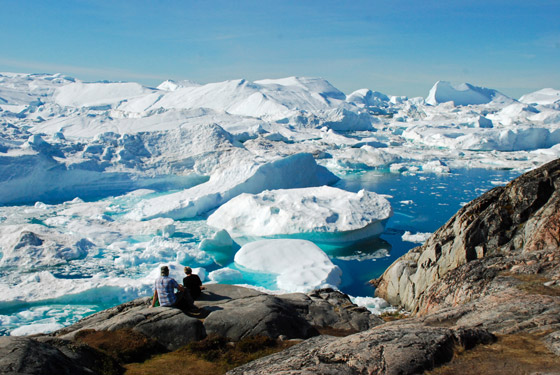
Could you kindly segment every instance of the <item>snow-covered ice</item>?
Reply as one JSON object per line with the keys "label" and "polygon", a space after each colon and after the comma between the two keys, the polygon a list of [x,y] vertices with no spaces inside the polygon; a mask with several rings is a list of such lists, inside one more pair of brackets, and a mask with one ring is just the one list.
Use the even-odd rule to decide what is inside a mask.
{"label": "snow-covered ice", "polygon": [[342,272],[338,266],[334,265],[323,251],[312,242],[298,239],[270,239],[252,242],[245,245],[237,252],[234,259],[236,263],[251,270],[276,275],[276,283],[278,288],[287,292],[306,292],[317,288],[332,287],[337,288],[341,281]]}
{"label": "snow-covered ice", "polygon": [[383,231],[385,222],[392,216],[392,208],[387,199],[375,193],[362,190],[357,193],[348,192],[334,187],[323,186],[314,188],[270,190],[258,194],[242,194],[221,206],[207,219],[209,225],[226,230],[235,237],[250,236],[248,237],[295,236],[302,235],[306,238],[330,242],[351,242],[378,235]]}
{"label": "snow-covered ice", "polygon": [[151,199],[140,202],[130,214],[130,218],[143,219],[149,219],[157,217],[168,217],[176,219],[185,219],[201,215],[213,209],[222,205],[242,193],[258,193],[267,189],[290,188],[297,188],[311,186],[318,186],[335,183],[339,179],[324,167],[317,165],[311,154],[296,154],[285,158],[265,163],[238,163],[228,166],[212,175],[209,181],[184,191]]}
{"label": "snow-covered ice", "polygon": [[402,240],[404,241],[423,244],[427,239],[429,239],[433,233],[425,232],[420,232],[412,234],[412,233],[408,231],[404,231],[406,232],[402,235]]}

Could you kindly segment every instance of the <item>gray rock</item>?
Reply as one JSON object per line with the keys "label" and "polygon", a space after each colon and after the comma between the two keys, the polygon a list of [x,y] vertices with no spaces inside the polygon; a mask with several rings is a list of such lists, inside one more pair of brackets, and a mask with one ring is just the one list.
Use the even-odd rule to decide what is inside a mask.
{"label": "gray rock", "polygon": [[260,295],[243,299],[233,299],[226,303],[221,304],[219,309],[212,311],[205,320],[204,324],[207,334],[213,334],[230,338],[236,341],[246,337],[261,335],[276,338],[281,335],[291,338],[306,338],[319,334],[303,317],[298,314],[295,308],[281,299],[270,295]]}
{"label": "gray rock", "polygon": [[165,307],[149,308],[150,299],[145,297],[94,314],[69,327],[60,330],[55,334],[64,339],[73,339],[79,330],[90,329],[101,331],[113,331],[123,329],[132,329],[154,339],[169,350],[174,350],[191,342],[202,339],[206,336],[202,322],[198,319],[187,315],[178,309]]}
{"label": "gray rock", "polygon": [[354,305],[346,294],[330,289],[319,289],[311,292],[307,294],[299,293],[280,295],[278,297],[288,302],[296,308],[300,314],[316,328],[332,328],[353,333],[366,330],[378,325],[385,323],[380,318],[372,314],[365,308]]}
{"label": "gray rock", "polygon": [[386,324],[367,331],[341,338],[335,338],[328,336],[320,336],[306,341],[287,350],[255,361],[227,372],[231,375],[244,374],[364,374],[417,374],[450,360],[453,356],[453,351],[456,345],[472,345],[491,342],[495,338],[483,329],[454,329],[430,327],[411,321],[402,321],[391,324]]}
{"label": "gray rock", "polygon": [[236,341],[249,336],[261,335],[277,338],[281,336],[288,338],[308,338],[318,334],[317,328],[334,328],[352,333],[370,328],[382,322],[368,311],[353,304],[345,294],[332,290],[320,290],[307,294],[298,293],[281,296],[273,296],[251,289],[230,285],[214,284],[208,285],[196,304],[200,309],[199,313],[187,314],[178,309],[165,307],[149,308],[150,300],[147,296],[97,313],[57,332],[55,336],[72,341],[80,330],[89,329],[100,331],[113,331],[125,329],[131,329],[152,338],[169,350],[174,350],[191,342],[199,340],[211,334],[220,335]]}
{"label": "gray rock", "polygon": [[35,374],[88,375],[95,374],[94,371],[84,366],[81,361],[75,361],[66,356],[59,350],[55,347],[48,344],[39,342],[27,337],[0,337],[0,374]]}

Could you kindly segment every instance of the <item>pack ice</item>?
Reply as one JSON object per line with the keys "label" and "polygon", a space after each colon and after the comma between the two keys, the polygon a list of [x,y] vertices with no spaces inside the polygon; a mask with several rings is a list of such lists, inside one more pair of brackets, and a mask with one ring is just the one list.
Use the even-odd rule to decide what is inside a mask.
{"label": "pack ice", "polygon": [[[238,268],[231,264],[238,248],[228,234],[250,241],[262,237],[300,236],[317,243],[329,241],[331,245],[366,239],[381,232],[390,212],[390,205],[372,192],[351,193],[329,186],[363,171],[417,175],[457,173],[462,168],[510,169],[523,171],[560,157],[560,91],[548,87],[515,100],[495,90],[466,83],[437,82],[425,98],[396,97],[365,88],[346,95],[321,78],[292,77],[251,82],[243,79],[203,84],[186,81],[167,81],[154,88],[131,82],[85,82],[59,74],[0,73],[0,323],[0,334],[31,332],[70,323],[89,313],[151,292],[151,280],[162,262],[180,272],[184,265],[208,268],[208,280],[224,282],[245,282],[247,270],[273,273],[275,282],[288,292],[320,285],[344,286],[350,275],[342,275],[308,242],[289,243],[293,252],[283,254],[317,270],[313,279],[282,276],[304,272],[296,262],[283,263],[285,271],[266,260],[280,261],[281,241],[243,249]],[[420,235],[418,228],[407,228]]]}

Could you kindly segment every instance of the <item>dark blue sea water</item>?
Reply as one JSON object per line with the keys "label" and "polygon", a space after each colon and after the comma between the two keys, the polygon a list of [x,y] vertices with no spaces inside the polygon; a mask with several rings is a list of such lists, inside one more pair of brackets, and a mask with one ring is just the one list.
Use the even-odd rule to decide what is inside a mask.
{"label": "dark blue sea water", "polygon": [[[401,237],[406,230],[412,233],[423,232],[433,232],[446,222],[466,203],[499,185],[503,185],[520,175],[520,171],[473,169],[461,169],[449,174],[428,174],[406,175],[371,171],[352,174],[345,177],[337,186],[346,190],[355,191],[363,189],[390,196],[389,200],[393,207],[394,215],[387,223],[385,232],[376,240],[344,248],[324,248],[343,271],[344,275],[341,290],[351,295],[358,296],[372,295],[375,289],[367,282],[379,276],[399,257],[418,244],[403,241]],[[373,255],[380,249],[389,249],[389,256],[371,259],[366,258]]]}

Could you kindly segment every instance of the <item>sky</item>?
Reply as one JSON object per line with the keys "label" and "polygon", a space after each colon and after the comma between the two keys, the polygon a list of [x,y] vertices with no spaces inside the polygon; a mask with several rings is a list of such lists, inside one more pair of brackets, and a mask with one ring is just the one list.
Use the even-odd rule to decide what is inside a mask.
{"label": "sky", "polygon": [[560,89],[560,0],[461,0],[384,0],[321,0],[260,0],[256,1],[190,0],[0,0],[0,72],[61,73],[86,81],[133,81],[154,87],[166,79],[181,80],[185,79],[205,83],[244,78],[250,80],[296,76],[322,77],[347,94],[363,87],[390,95],[425,96],[437,80],[465,83],[496,89],[513,98],[547,87]]}

